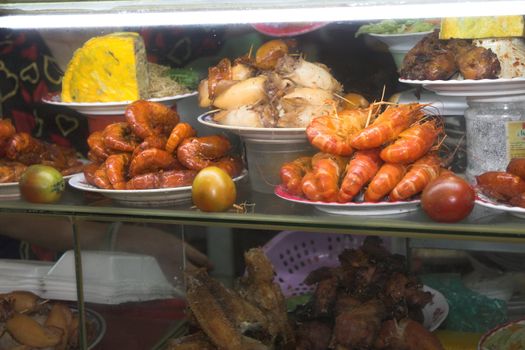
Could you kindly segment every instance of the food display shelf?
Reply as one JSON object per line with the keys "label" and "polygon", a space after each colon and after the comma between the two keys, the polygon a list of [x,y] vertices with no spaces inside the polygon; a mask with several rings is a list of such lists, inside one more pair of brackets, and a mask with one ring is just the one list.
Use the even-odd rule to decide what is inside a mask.
{"label": "food display shelf", "polygon": [[245,204],[245,212],[232,211],[217,213],[208,213],[202,212],[192,206],[191,201],[167,207],[142,208],[138,207],[128,207],[117,204],[104,197],[80,192],[69,187],[60,202],[53,204],[32,204],[20,199],[0,201],[0,214],[23,213],[74,217],[80,219],[113,220],[148,222],[239,228],[288,230],[296,230],[361,234],[374,234],[395,237],[440,239],[460,239],[499,242],[525,242],[524,219],[505,213],[476,205],[473,211],[467,219],[458,223],[438,223],[427,217],[421,209],[401,214],[365,216],[361,215],[337,215],[325,213],[312,206],[285,201],[272,194],[268,194],[252,191],[247,181],[241,181],[238,185],[238,204]]}

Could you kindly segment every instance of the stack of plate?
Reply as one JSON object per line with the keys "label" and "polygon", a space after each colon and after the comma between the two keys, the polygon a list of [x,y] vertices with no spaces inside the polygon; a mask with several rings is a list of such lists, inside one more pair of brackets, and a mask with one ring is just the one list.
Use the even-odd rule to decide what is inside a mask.
{"label": "stack of plate", "polygon": [[[118,252],[90,251],[84,251],[81,256],[82,262],[84,296],[85,302],[112,304],[170,298],[181,294],[165,277],[154,257],[143,255]],[[67,251],[55,264],[42,262],[7,260],[0,261],[0,292],[9,292],[13,290],[25,290],[33,292],[46,299],[67,300],[77,300],[77,296],[74,255],[73,251]]]}

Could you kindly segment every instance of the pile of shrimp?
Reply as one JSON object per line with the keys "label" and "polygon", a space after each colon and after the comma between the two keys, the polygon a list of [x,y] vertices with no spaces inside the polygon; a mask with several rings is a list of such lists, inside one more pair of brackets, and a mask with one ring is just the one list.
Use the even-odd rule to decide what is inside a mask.
{"label": "pile of shrimp", "polygon": [[45,142],[32,137],[29,133],[23,132],[16,132],[15,128],[9,119],[0,119],[0,183],[17,182],[28,166],[36,164],[41,164],[51,166],[57,169],[64,175],[68,175],[81,172],[83,168],[83,164],[79,159],[74,149]]}
{"label": "pile of shrimp", "polygon": [[321,151],[310,157],[302,157],[282,165],[280,172],[281,183],[289,193],[315,201],[345,203],[355,201],[373,202],[410,200],[422,192],[428,183],[438,176],[443,169],[444,161],[437,153],[444,136],[443,120],[437,115],[430,115],[425,110],[426,105],[416,103],[406,104],[395,104],[383,102],[378,102],[362,108],[348,108],[315,118],[311,121],[305,131],[310,143]]}
{"label": "pile of shrimp", "polygon": [[102,189],[132,190],[190,186],[199,170],[213,165],[223,169],[233,177],[237,176],[244,170],[241,158],[230,155],[231,143],[226,137],[219,135],[197,137],[196,132],[190,124],[181,122],[178,113],[174,110],[160,103],[141,100],[128,104],[125,111],[125,121],[110,124],[102,130],[91,133],[87,140],[89,147],[88,158],[92,161],[83,169],[87,183]]}
{"label": "pile of shrimp", "polygon": [[212,106],[220,110],[212,116],[215,122],[226,125],[263,128],[268,127],[305,127],[313,117],[324,114],[331,109],[331,104],[325,101],[333,100],[335,95],[341,94],[342,86],[332,75],[330,71],[324,64],[306,61],[301,54],[289,52],[295,47],[294,42],[277,39],[266,42],[258,48],[254,56],[250,53],[232,60],[224,58],[215,66],[209,68],[208,77],[199,83],[199,105],[204,108]]}

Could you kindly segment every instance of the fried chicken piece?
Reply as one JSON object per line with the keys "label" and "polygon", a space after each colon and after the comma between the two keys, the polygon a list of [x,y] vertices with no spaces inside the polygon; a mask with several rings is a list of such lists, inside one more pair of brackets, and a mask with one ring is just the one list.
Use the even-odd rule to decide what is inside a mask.
{"label": "fried chicken piece", "polygon": [[405,56],[400,71],[400,77],[404,79],[425,80],[435,80],[448,79],[457,71],[457,67],[454,55],[446,47],[445,43],[439,39],[438,32],[436,31],[422,38]]}
{"label": "fried chicken piece", "polygon": [[241,296],[264,312],[269,319],[268,330],[274,339],[280,338],[281,345],[283,349],[295,349],[295,339],[293,330],[289,321],[284,297],[278,284],[273,281],[275,272],[271,263],[264,253],[261,248],[253,248],[246,252],[244,256],[246,264],[247,275],[239,280],[239,292]]}
{"label": "fried chicken piece", "polygon": [[410,319],[406,318],[398,322],[395,320],[388,320],[384,322],[382,326],[376,341],[375,342],[374,347],[378,349],[401,350],[442,350],[444,349],[438,338],[419,323]]}
{"label": "fried chicken piece", "polygon": [[331,347],[341,346],[344,348],[355,349],[368,348],[372,346],[381,327],[382,320],[385,313],[385,309],[383,304],[380,300],[375,299],[358,306],[348,311],[344,311],[336,317],[331,343]]}
{"label": "fried chicken piece", "polygon": [[460,55],[456,59],[459,70],[462,76],[466,79],[497,79],[501,71],[501,68],[499,60],[496,54],[492,50],[481,47],[472,47],[471,49]]}
{"label": "fried chicken piece", "polygon": [[492,50],[481,47],[477,47],[467,40],[457,39],[447,41],[446,45],[447,49],[453,53],[460,72],[464,79],[497,79],[501,71],[501,66],[498,57]]}
{"label": "fried chicken piece", "polygon": [[186,275],[187,283],[187,297],[189,306],[193,314],[199,325],[204,332],[216,346],[222,349],[235,350],[246,350],[246,340],[241,333],[251,328],[266,328],[268,325],[268,320],[263,312],[243,299],[235,292],[226,288],[219,282],[209,277],[205,269],[197,269]]}
{"label": "fried chicken piece", "polygon": [[314,293],[313,301],[313,312],[315,317],[326,316],[332,314],[333,308],[335,304],[338,288],[338,279],[336,276],[332,276],[331,278],[323,280],[318,283]]}

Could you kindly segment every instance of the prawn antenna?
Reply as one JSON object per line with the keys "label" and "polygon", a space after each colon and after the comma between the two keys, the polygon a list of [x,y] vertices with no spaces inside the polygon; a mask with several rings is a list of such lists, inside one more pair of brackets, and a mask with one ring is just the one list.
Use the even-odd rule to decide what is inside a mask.
{"label": "prawn antenna", "polygon": [[348,99],[347,99],[343,96],[340,95],[336,93],[333,93],[335,97],[339,98],[340,99],[353,106],[354,107],[358,107],[358,105]]}

